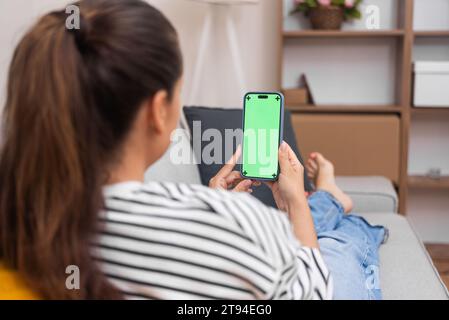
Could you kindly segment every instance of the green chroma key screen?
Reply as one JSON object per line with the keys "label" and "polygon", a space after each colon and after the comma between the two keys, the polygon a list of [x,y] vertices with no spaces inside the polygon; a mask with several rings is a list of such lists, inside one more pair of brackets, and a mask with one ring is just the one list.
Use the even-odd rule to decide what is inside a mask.
{"label": "green chroma key screen", "polygon": [[279,172],[278,163],[278,150],[282,133],[283,99],[282,95],[278,93],[250,93],[245,96],[244,102],[243,121],[243,129],[244,133],[243,142],[243,157],[242,161],[241,172],[244,177],[265,180],[276,180]]}

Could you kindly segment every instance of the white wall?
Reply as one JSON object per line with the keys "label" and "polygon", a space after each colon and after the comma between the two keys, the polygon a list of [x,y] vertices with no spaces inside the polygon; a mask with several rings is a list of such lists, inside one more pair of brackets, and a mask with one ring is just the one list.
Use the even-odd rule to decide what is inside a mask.
{"label": "white wall", "polygon": [[397,47],[394,39],[349,39],[293,39],[286,41],[283,62],[285,72],[283,76],[283,88],[296,88],[300,74],[306,74],[315,102],[320,105],[336,105],[340,104],[365,105],[393,105],[397,103],[395,99],[396,81],[396,56]]}
{"label": "white wall", "polygon": [[414,0],[415,7],[414,10],[414,30],[445,30],[449,28],[449,1],[445,0]]}
{"label": "white wall", "polygon": [[[276,90],[278,42],[279,37],[277,3],[272,0],[261,0],[259,4],[255,5],[232,8],[232,15],[236,23],[248,90]],[[200,94],[194,103],[213,106],[236,107],[240,106],[242,97],[236,82],[236,77],[231,63],[229,49],[226,45],[225,28],[222,19],[216,19],[213,37],[205,64]],[[7,70],[14,48],[23,34],[35,21],[38,16],[52,9],[61,8],[66,4],[74,1],[60,0],[0,0],[0,105],[3,106],[5,97],[5,86]],[[166,14],[178,30],[185,61],[185,84],[184,91],[185,103],[190,103],[187,99],[191,86],[191,81],[195,59],[198,51],[199,39],[208,5],[185,0],[147,0]]]}

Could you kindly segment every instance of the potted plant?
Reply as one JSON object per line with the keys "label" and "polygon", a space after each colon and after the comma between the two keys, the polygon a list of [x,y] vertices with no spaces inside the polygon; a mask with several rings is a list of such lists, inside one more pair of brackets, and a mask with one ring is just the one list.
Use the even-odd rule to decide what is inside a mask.
{"label": "potted plant", "polygon": [[293,13],[301,12],[310,18],[313,29],[330,30],[337,30],[341,29],[342,23],[349,20],[361,18],[361,13],[359,9],[362,0],[294,0],[294,6]]}

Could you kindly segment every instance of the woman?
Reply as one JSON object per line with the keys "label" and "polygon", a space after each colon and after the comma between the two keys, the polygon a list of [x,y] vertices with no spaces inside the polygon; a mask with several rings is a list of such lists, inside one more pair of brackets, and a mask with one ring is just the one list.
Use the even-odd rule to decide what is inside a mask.
{"label": "woman", "polygon": [[[281,173],[278,182],[270,185],[281,212],[264,206],[246,193],[254,183],[248,180],[241,181],[232,169],[238,154],[211,181],[211,188],[183,184],[157,183],[142,184],[144,171],[164,154],[170,143],[170,134],[178,122],[180,111],[180,93],[182,85],[182,63],[176,31],[159,11],[140,0],[86,0],[78,3],[81,14],[81,27],[78,31],[65,29],[65,11],[53,12],[43,17],[22,40],[16,49],[10,69],[6,103],[4,111],[3,142],[0,163],[0,260],[11,270],[16,270],[32,290],[44,298],[55,299],[75,298],[80,299],[158,298],[169,299],[217,298],[222,299],[332,299],[332,280],[319,250],[314,224],[320,233],[321,250],[328,253],[327,262],[343,294],[355,292],[365,299],[364,280],[360,279],[362,250],[371,250],[375,260],[383,229],[374,229],[362,220],[345,218],[344,211],[350,211],[351,200],[338,189],[333,179],[332,165],[317,153],[309,161],[311,175],[320,190],[307,200],[302,185],[304,170],[289,146],[283,143],[279,152]],[[73,265],[80,269],[80,290],[67,290],[65,268]],[[234,192],[223,190],[235,185]],[[345,288],[345,283],[351,283],[352,288]]]}

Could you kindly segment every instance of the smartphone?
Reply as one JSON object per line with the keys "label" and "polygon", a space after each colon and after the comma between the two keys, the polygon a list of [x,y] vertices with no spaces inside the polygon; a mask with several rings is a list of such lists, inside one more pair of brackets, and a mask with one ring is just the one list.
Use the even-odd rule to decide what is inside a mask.
{"label": "smartphone", "polygon": [[242,160],[240,169],[242,177],[255,180],[270,181],[274,181],[278,180],[279,170],[278,153],[279,147],[283,140],[284,97],[281,93],[275,92],[250,92],[245,95],[243,106],[243,119]]}

